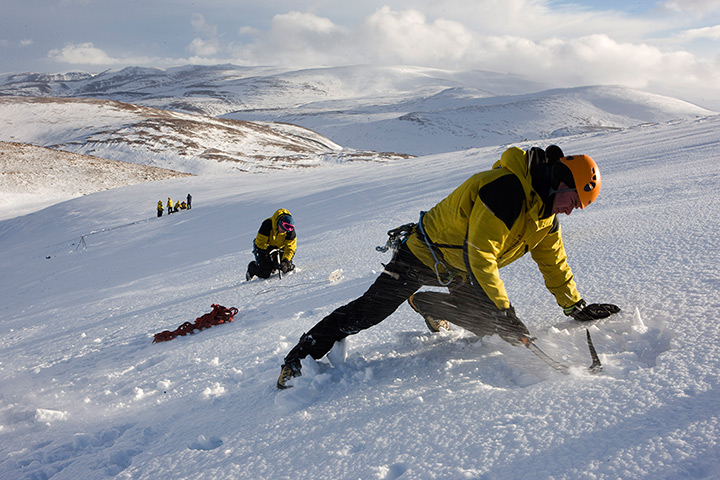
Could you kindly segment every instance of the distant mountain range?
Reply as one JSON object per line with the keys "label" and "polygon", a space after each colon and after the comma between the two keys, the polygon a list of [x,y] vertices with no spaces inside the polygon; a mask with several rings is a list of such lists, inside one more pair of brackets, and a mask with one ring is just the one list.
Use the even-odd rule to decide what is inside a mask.
{"label": "distant mountain range", "polygon": [[240,67],[232,65],[186,66],[163,70],[154,68],[132,67],[95,74],[75,72],[61,74],[33,73],[0,74],[0,96],[24,96],[101,98],[165,109],[216,116],[238,111],[289,109],[315,102],[365,98],[364,103],[396,103],[405,97],[409,99],[434,94],[446,89],[466,86],[482,90],[484,96],[508,95],[538,91],[549,87],[505,75],[488,72],[460,72],[412,67],[357,66],[294,70],[277,67]]}
{"label": "distant mountain range", "polygon": [[220,66],[188,66],[164,70],[135,67],[95,74],[81,73],[51,74],[28,73],[0,75],[0,121],[6,126],[0,133],[0,140],[29,143],[194,173],[229,167],[243,171],[311,165],[355,159],[385,161],[399,156],[373,152],[400,152],[400,156],[433,154],[486,146],[532,141],[561,143],[561,137],[716,114],[711,111],[683,101],[618,86],[591,86],[559,90],[508,75],[479,71],[464,72],[410,67],[353,66],[299,70],[224,65]]}

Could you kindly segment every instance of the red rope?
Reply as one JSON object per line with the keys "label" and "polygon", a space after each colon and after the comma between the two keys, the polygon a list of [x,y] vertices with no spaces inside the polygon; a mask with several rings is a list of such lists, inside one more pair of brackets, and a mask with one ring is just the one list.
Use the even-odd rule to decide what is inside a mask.
{"label": "red rope", "polygon": [[184,336],[189,334],[193,334],[195,330],[203,330],[212,326],[234,321],[234,316],[238,313],[238,309],[234,307],[228,308],[213,303],[212,307],[213,311],[197,318],[194,323],[186,322],[181,325],[174,331],[170,331],[166,330],[162,332],[155,334],[153,343],[157,343],[171,340],[179,336]]}

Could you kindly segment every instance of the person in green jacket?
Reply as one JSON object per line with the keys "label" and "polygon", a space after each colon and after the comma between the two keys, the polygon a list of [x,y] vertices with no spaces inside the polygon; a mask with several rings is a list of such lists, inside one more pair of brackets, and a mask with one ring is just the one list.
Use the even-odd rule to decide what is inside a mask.
{"label": "person in green jacket", "polygon": [[[521,345],[530,338],[529,331],[515,313],[499,274],[500,269],[529,252],[541,271],[547,287],[566,314],[580,321],[604,318],[621,310],[614,304],[586,304],[579,293],[564,250],[557,214],[569,215],[577,208],[583,209],[596,200],[601,188],[601,174],[594,160],[586,155],[565,156],[559,147],[552,145],[545,150],[536,147],[526,151],[515,147],[507,149],[492,169],[475,174],[429,211],[421,213],[418,224],[408,225],[391,261],[370,288],[360,297],[332,312],[301,337],[298,343],[285,357],[277,383],[277,388],[287,388],[289,380],[301,374],[301,360],[309,355],[318,360],[329,352],[334,343],[379,323],[390,315],[405,301],[423,317],[429,329],[433,331],[449,328],[450,322],[481,336],[496,334],[513,345]],[[447,287],[448,292],[418,291],[424,285]]]}

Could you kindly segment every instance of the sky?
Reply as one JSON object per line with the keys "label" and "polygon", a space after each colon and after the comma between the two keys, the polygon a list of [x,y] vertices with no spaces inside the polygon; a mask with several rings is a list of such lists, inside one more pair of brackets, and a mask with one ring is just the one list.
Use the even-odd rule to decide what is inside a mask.
{"label": "sky", "polygon": [[303,67],[367,64],[394,64],[455,69],[476,69],[523,75],[561,87],[595,84],[619,84],[690,100],[705,106],[720,100],[720,2],[715,0],[610,1],[492,0],[416,0],[347,2],[336,0],[299,1],[283,0],[268,2],[225,0],[187,1],[33,0],[5,0],[0,17],[0,73],[31,71],[36,72],[101,71],[135,65],[163,68],[189,64],[273,65]]}

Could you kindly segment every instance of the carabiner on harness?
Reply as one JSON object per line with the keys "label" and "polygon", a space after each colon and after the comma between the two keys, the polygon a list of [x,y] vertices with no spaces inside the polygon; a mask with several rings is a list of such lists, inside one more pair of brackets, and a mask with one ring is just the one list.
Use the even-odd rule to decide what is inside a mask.
{"label": "carabiner on harness", "polygon": [[384,246],[376,246],[377,251],[384,253],[391,249],[395,251],[399,248],[401,244],[405,242],[418,224],[412,223],[408,223],[388,231],[388,240]]}

